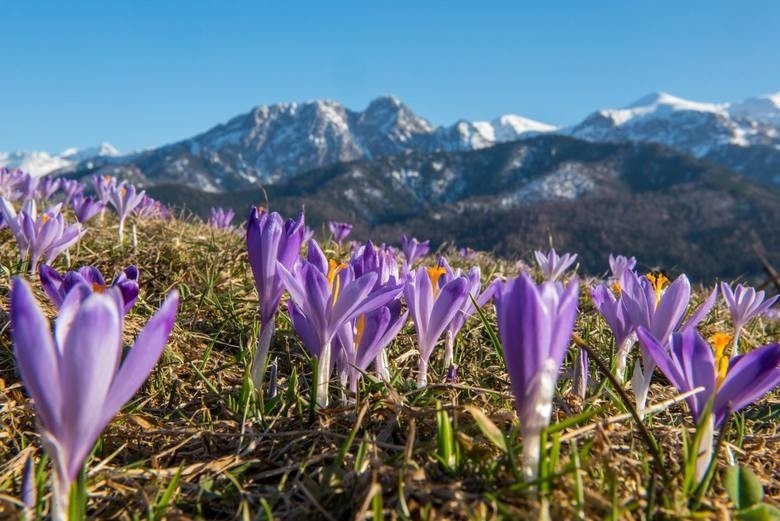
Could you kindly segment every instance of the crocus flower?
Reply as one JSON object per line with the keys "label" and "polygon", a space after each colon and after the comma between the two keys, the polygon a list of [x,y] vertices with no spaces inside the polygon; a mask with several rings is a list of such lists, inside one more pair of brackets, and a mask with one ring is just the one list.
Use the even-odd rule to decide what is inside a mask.
{"label": "crocus flower", "polygon": [[211,227],[223,230],[232,230],[233,228],[232,221],[235,215],[233,209],[229,208],[226,210],[222,208],[215,208],[211,207],[210,214],[209,224]]}
{"label": "crocus flower", "polygon": [[61,189],[65,198],[65,202],[70,204],[75,196],[82,194],[86,188],[84,184],[77,180],[73,179],[61,179]]}
{"label": "crocus flower", "polygon": [[352,224],[344,222],[333,221],[329,221],[328,225],[330,231],[332,235],[339,245],[340,245],[345,238],[349,235],[352,229]]}
{"label": "crocus flower", "polygon": [[170,210],[162,203],[144,194],[137,206],[133,209],[132,213],[139,218],[144,219],[167,219],[170,215]]}
{"label": "crocus flower", "polygon": [[[467,320],[476,312],[473,301],[481,308],[485,306],[493,296],[496,287],[491,284],[480,294],[481,284],[481,271],[479,266],[474,266],[466,274],[468,295],[451,321],[446,328],[446,336],[444,358],[444,366],[449,367],[453,362],[455,339]],[[445,269],[445,274],[440,280],[441,285],[461,275],[460,269],[453,270],[443,256],[438,264]]]}
{"label": "crocus flower", "polygon": [[430,241],[428,240],[420,242],[415,238],[408,239],[406,235],[403,235],[401,239],[402,249],[407,265],[410,269],[417,260],[425,256],[429,252],[430,246]]}
{"label": "crocus flower", "polygon": [[[400,279],[399,267],[394,251],[385,245],[375,246],[371,241],[355,249],[350,260],[356,278],[370,272],[378,274],[374,290],[389,283],[395,285]],[[390,381],[389,361],[385,350],[381,349],[374,361],[377,376],[386,382]]]}
{"label": "crocus flower", "polygon": [[538,286],[526,273],[517,278],[498,285],[495,297],[498,328],[511,385],[516,402],[516,410],[520,423],[520,430],[523,437],[523,474],[530,481],[538,476],[538,469],[541,431],[549,424],[557,379],[569,344],[577,312],[578,283],[575,278],[566,286],[557,282],[547,281]]}
{"label": "crocus flower", "polygon": [[285,222],[279,214],[275,212],[269,214],[265,210],[252,207],[246,229],[246,242],[249,262],[254,278],[257,291],[259,295],[259,309],[261,334],[251,368],[252,381],[256,388],[260,386],[268,353],[275,328],[275,317],[284,288],[283,284],[277,273],[277,261],[290,270],[299,256],[305,229],[303,212],[296,220],[290,219]]}
{"label": "crocus flower", "polygon": [[[294,328],[311,354],[318,359],[316,382],[317,394],[316,403],[323,408],[328,405],[328,386],[333,363],[332,344],[335,335],[348,322],[387,304],[401,292],[401,285],[388,285],[375,290],[376,274],[371,272],[355,279],[353,268],[348,264],[330,260],[326,273],[320,263],[302,259],[289,272],[281,262],[277,262],[277,272],[290,296],[289,310]],[[315,247],[311,242],[309,246],[311,252]]]}
{"label": "crocus flower", "polygon": [[19,172],[19,181],[17,185],[22,201],[28,201],[36,198],[39,180],[38,178],[26,172]]}
{"label": "crocus flower", "polygon": [[[705,421],[705,438],[698,449],[700,454],[697,464],[697,478],[702,479],[712,456],[712,445],[713,429],[719,427],[729,413],[737,411],[758,400],[780,384],[780,343],[770,344],[730,359],[726,351],[729,340],[728,335],[716,335],[714,350],[693,327],[672,335],[670,348],[664,345],[647,329],[640,327],[637,332],[641,343],[670,382],[681,392],[687,392],[703,386],[703,391],[688,397],[686,401],[696,423],[700,425]],[[713,399],[712,414],[704,418],[705,407],[709,399]]]}
{"label": "crocus flower", "polygon": [[[59,309],[64,301],[67,294],[77,285],[84,285],[91,292],[104,292],[108,287],[103,276],[98,269],[92,266],[85,266],[73,271],[61,274],[49,266],[42,265],[38,267],[41,284],[45,292],[54,306]],[[117,275],[109,287],[117,287],[123,300],[123,311],[125,315],[132,309],[139,293],[139,286],[138,282],[139,272],[136,266],[131,265]]]}
{"label": "crocus flower", "polygon": [[61,181],[59,178],[54,178],[49,176],[45,176],[39,180],[36,190],[36,195],[40,201],[48,201],[60,187]]}
{"label": "crocus flower", "polygon": [[[717,287],[710,295],[682,326],[682,319],[689,305],[691,292],[690,282],[685,275],[681,275],[667,287],[668,279],[664,274],[652,272],[641,277],[632,272],[625,272],[623,278],[624,286],[620,295],[625,304],[625,311],[634,328],[645,327],[660,343],[667,344],[672,333],[678,330],[692,328],[701,321],[714,305],[717,297]],[[644,409],[655,365],[653,358],[643,349],[641,366],[635,363],[632,379],[632,386],[637,402],[637,409],[641,411]]]}
{"label": "crocus flower", "polygon": [[15,357],[22,381],[33,399],[42,445],[53,461],[54,519],[67,519],[69,490],[101,432],[112,418],[143,384],[162,352],[172,329],[178,303],[177,293],[173,291],[138,336],[134,345],[123,359],[121,298],[118,289],[112,288],[103,293],[91,293],[80,285],[68,294],[59,311],[53,336],[48,321],[34,299],[29,284],[16,276],[12,283],[10,313]]}
{"label": "crocus flower", "polygon": [[633,270],[635,267],[637,262],[635,257],[628,258],[624,256],[620,255],[615,256],[611,253],[608,260],[613,279],[619,281],[625,272]]}
{"label": "crocus flower", "polygon": [[83,224],[89,221],[104,209],[105,205],[98,200],[88,196],[86,197],[79,193],[77,193],[70,199],[70,203],[73,210],[78,221]]}
{"label": "crocus flower", "polygon": [[4,216],[4,220],[15,237],[19,248],[21,261],[30,260],[30,273],[34,274],[39,262],[43,256],[48,264],[73,244],[80,238],[83,233],[80,223],[68,225],[60,211],[60,205],[55,205],[45,212],[39,215],[34,199],[28,200],[22,210],[17,215],[12,205],[6,200],[0,197],[0,209]]}
{"label": "crocus flower", "polygon": [[97,175],[93,177],[93,187],[98,198],[104,205],[108,204],[111,198],[112,191],[116,188],[117,180],[115,177],[104,175]]}
{"label": "crocus flower", "polygon": [[738,340],[742,329],[751,319],[764,313],[777,301],[780,296],[775,296],[765,300],[765,291],[756,291],[753,287],[745,286],[739,283],[733,290],[730,284],[722,282],[720,287],[731,317],[734,329],[733,342],[731,357],[738,355]]}
{"label": "crocus flower", "polygon": [[125,220],[131,213],[141,202],[145,194],[145,190],[138,193],[134,185],[123,182],[112,187],[109,193],[109,197],[108,201],[114,208],[117,214],[119,223],[118,226],[118,234],[120,245],[123,241]]}
{"label": "crocus flower", "polygon": [[546,280],[553,281],[557,280],[577,259],[577,254],[568,254],[558,255],[554,248],[551,248],[545,256],[541,251],[535,250],[534,254],[536,261],[543,273]]}
{"label": "crocus flower", "polygon": [[349,390],[354,394],[357,390],[357,385],[363,374],[371,363],[375,362],[386,346],[390,344],[400,331],[406,321],[408,312],[401,313],[401,303],[396,298],[390,304],[361,315],[344,324],[334,339],[338,347],[336,358],[340,380],[343,388],[348,386]]}
{"label": "crocus flower", "polygon": [[10,201],[17,201],[22,195],[19,186],[21,184],[23,172],[17,169],[13,170],[4,167],[0,169],[0,196]]}
{"label": "crocus flower", "polygon": [[454,277],[440,288],[440,278],[446,275],[445,267],[437,266],[432,268],[419,268],[410,274],[404,289],[405,296],[416,331],[420,354],[418,361],[417,388],[424,388],[427,384],[428,363],[434,348],[440,337],[450,323],[461,310],[468,297],[469,282],[465,276]]}
{"label": "crocus flower", "polygon": [[620,294],[617,298],[610,289],[603,285],[599,285],[591,291],[592,300],[596,308],[605,320],[613,334],[615,341],[615,374],[620,381],[624,379],[627,356],[635,340],[635,326],[628,316],[625,302]]}

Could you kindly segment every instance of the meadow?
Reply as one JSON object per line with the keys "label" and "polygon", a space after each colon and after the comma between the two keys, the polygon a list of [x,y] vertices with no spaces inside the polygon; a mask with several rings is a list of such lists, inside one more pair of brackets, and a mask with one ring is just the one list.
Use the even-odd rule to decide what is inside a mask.
{"label": "meadow", "polygon": [[[680,519],[703,518],[778,519],[780,501],[780,395],[775,384],[736,412],[727,407],[719,419],[711,401],[692,412],[691,392],[681,392],[665,370],[653,370],[644,408],[637,406],[630,370],[651,347],[643,332],[626,358],[624,375],[617,369],[616,337],[599,310],[592,293],[600,285],[620,299],[622,279],[612,280],[604,251],[604,275],[577,275],[576,263],[552,277],[530,252],[522,259],[502,259],[486,253],[452,249],[428,252],[399,271],[398,307],[410,313],[386,348],[386,373],[352,365],[322,381],[322,368],[301,335],[302,325],[290,308],[312,320],[305,303],[286,290],[273,322],[268,356],[259,368],[252,364],[262,337],[258,293],[243,223],[207,223],[182,213],[157,210],[95,213],[84,225],[85,233],[50,263],[58,273],[93,265],[109,280],[129,266],[138,267],[138,296],[122,322],[125,361],[135,339],[172,291],[178,291],[178,312],[165,348],[146,381],[111,420],[90,452],[70,491],[70,519],[524,519]],[[529,423],[517,403],[517,371],[507,369],[514,359],[507,346],[507,302],[497,312],[492,300],[470,316],[455,334],[452,361],[445,364],[445,336],[425,339],[433,345],[424,383],[420,378],[420,338],[408,297],[415,276],[438,297],[447,285],[436,277],[457,276],[476,266],[482,271],[478,294],[493,282],[528,274],[526,284],[552,291],[545,279],[559,278],[558,291],[575,291],[576,318],[571,336],[563,325],[552,324],[552,331],[566,332],[562,366],[552,371],[552,397],[549,414],[549,423],[538,427],[537,462],[528,470]],[[26,279],[38,304],[50,320],[59,314],[42,286],[40,272],[22,261],[12,229],[0,230],[0,514],[5,518],[47,518],[54,515],[51,479],[54,469],[29,392],[21,380],[12,331],[11,289],[16,278]],[[728,358],[721,335],[733,335],[735,327],[727,301],[718,293],[711,309],[688,329],[715,348],[714,375],[725,390]],[[311,267],[332,260],[327,275],[332,293],[360,279],[337,279],[360,248],[324,230],[314,234],[322,254],[303,249]],[[780,323],[774,311],[745,322],[737,343],[745,353],[779,341]],[[682,308],[686,322],[712,295],[713,287],[694,287]],[[669,296],[679,275],[635,274],[635,278]],[[716,422],[712,440],[713,464],[699,468],[708,419]],[[61,208],[65,222],[76,222],[74,210],[69,203]],[[64,186],[45,198],[61,201]],[[776,363],[764,372],[775,378],[780,370]],[[346,372],[355,385],[340,383]],[[91,287],[95,293],[106,291],[105,284]],[[356,325],[356,346],[364,327]],[[21,200],[8,203],[20,212]],[[765,373],[754,372],[756,386]]]}

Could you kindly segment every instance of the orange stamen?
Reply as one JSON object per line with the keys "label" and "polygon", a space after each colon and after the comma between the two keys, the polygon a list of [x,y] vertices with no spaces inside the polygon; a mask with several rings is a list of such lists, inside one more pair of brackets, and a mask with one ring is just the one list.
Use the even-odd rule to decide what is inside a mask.
{"label": "orange stamen", "polygon": [[438,296],[439,292],[439,280],[442,276],[446,274],[446,270],[442,267],[434,267],[430,268],[426,268],[429,277],[431,281],[432,286],[435,299]]}

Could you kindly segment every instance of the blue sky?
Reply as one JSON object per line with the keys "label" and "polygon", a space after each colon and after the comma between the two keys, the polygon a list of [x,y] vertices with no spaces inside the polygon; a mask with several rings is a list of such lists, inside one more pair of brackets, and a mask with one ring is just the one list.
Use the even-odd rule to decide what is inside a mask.
{"label": "blue sky", "polygon": [[107,139],[124,151],[155,146],[190,136],[260,104],[322,98],[335,99],[354,109],[362,109],[377,95],[394,93],[419,114],[438,124],[450,124],[460,118],[488,119],[503,113],[515,113],[554,124],[575,123],[594,108],[625,105],[649,92],[661,90],[703,101],[727,101],[780,90],[780,3],[772,1],[538,2],[299,2],[161,1],[135,2],[6,2],[2,6],[0,49],[0,150],[35,149],[57,151],[70,146],[85,147]]}

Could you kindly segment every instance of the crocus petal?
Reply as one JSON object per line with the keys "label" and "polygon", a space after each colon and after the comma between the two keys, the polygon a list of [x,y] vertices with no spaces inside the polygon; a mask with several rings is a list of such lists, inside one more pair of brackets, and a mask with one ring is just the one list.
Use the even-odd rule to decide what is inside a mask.
{"label": "crocus petal", "polygon": [[716,395],[714,409],[716,416],[716,425],[723,421],[728,408],[734,412],[757,400],[780,384],[780,342],[760,347],[743,355],[736,356],[731,361],[727,375]]}
{"label": "crocus petal", "polygon": [[140,333],[115,376],[112,384],[102,408],[102,421],[106,424],[132,396],[140,388],[159,359],[166,345],[176,319],[179,300],[178,292],[175,290],[170,292],[159,309]]}
{"label": "crocus petal", "polygon": [[62,352],[60,371],[63,394],[67,397],[62,406],[62,416],[68,420],[62,424],[63,435],[58,440],[69,448],[68,475],[74,480],[105,423],[102,413],[108,391],[115,373],[118,353],[121,349],[121,315],[111,295],[93,293],[83,300],[69,329]]}
{"label": "crocus petal", "polygon": [[42,287],[52,303],[57,308],[59,308],[64,298],[63,283],[64,280],[62,275],[48,265],[40,265],[38,269]]}
{"label": "crocus petal", "polygon": [[58,353],[51,335],[49,323],[38,306],[26,281],[19,277],[15,277],[12,284],[10,314],[13,326],[12,335],[14,346],[14,353],[23,382],[35,402],[35,407],[44,429],[58,434],[60,427],[59,415],[63,400],[70,398],[62,393],[58,364]]}
{"label": "crocus petal", "polygon": [[683,330],[697,326],[711,310],[717,301],[718,289],[716,285],[715,287],[708,297],[683,325],[681,330]]}

